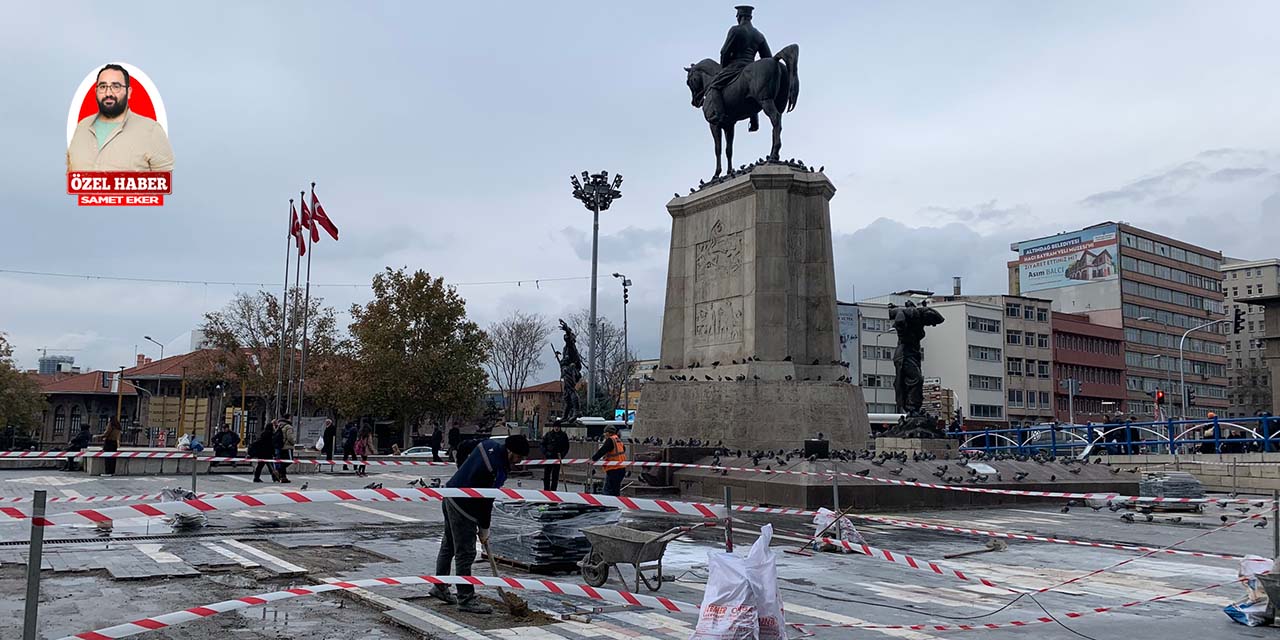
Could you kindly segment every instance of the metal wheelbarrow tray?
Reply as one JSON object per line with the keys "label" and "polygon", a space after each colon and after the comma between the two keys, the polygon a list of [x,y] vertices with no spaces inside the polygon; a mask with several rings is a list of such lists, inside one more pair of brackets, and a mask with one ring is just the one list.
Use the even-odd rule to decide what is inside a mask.
{"label": "metal wheelbarrow tray", "polygon": [[[601,587],[607,582],[610,568],[622,564],[630,564],[636,572],[635,591],[639,590],[641,582],[651,591],[659,590],[664,579],[662,571],[662,559],[668,544],[679,537],[705,525],[699,525],[675,527],[664,532],[658,533],[638,530],[616,525],[589,527],[580,529],[591,544],[591,551],[580,563],[581,571],[585,582],[592,587]],[[650,577],[645,575],[644,570],[656,571],[652,583]],[[619,569],[619,575],[624,587],[627,582]]]}

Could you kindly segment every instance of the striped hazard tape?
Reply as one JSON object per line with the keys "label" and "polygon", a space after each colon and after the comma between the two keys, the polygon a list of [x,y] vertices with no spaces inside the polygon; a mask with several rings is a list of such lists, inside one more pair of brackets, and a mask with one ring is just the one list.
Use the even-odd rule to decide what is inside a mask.
{"label": "striped hazard tape", "polygon": [[[613,507],[630,511],[644,511],[716,519],[725,517],[726,511],[722,506],[697,503],[609,496],[586,493],[556,492],[519,489],[427,488],[393,489],[328,490],[258,494],[236,494],[223,497],[122,506],[99,509],[84,509],[51,515],[34,521],[38,525],[94,524],[127,518],[208,512],[231,508],[354,501],[392,502],[399,501],[435,501],[447,498],[488,498],[555,503],[569,503]],[[12,517],[25,519],[31,516],[11,507],[0,507],[0,512]]]}
{"label": "striped hazard tape", "polygon": [[[149,494],[122,495],[76,496],[69,496],[51,497],[46,500],[50,503],[91,503],[144,501],[162,499],[163,493],[151,493]],[[34,499],[27,497],[0,497],[0,503],[30,503]],[[217,498],[238,495],[232,491],[225,493],[203,493],[197,494],[197,498]]]}
{"label": "striped hazard tape", "polygon": [[469,584],[476,586],[509,588],[517,590],[540,591],[560,595],[573,596],[625,605],[643,607],[676,613],[698,613],[699,606],[665,598],[544,580],[466,576],[426,576],[390,577],[331,582],[238,598],[145,618],[122,624],[63,637],[59,640],[114,640],[207,618],[218,614],[264,604],[333,591],[392,586]]}
{"label": "striped hazard tape", "polygon": [[970,575],[959,570],[941,566],[935,562],[916,559],[908,554],[874,547],[864,543],[860,544],[838,539],[822,537],[821,542],[843,548],[879,560],[921,571],[925,571],[967,582],[974,582],[990,588],[1020,595],[1023,591],[1004,586],[985,578]]}
{"label": "striped hazard tape", "polygon": [[823,628],[852,628],[874,630],[941,631],[975,631],[1024,627],[1033,625],[1059,622],[1055,618],[1076,619],[1090,615],[1107,613],[1171,599],[1194,593],[1204,592],[1239,583],[1248,578],[1241,578],[1234,581],[1214,584],[1202,587],[1182,590],[1142,600],[1131,601],[1117,605],[1093,608],[1082,611],[1074,611],[1057,614],[1053,617],[1045,616],[1024,620],[1016,620],[998,623],[970,624],[928,624],[894,625],[822,623],[792,623],[787,625],[801,630]]}

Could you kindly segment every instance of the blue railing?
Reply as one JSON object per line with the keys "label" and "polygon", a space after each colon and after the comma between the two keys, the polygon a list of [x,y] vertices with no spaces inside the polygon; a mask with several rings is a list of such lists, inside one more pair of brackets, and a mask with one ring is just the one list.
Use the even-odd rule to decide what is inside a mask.
{"label": "blue railing", "polygon": [[1023,455],[1045,453],[1056,456],[1079,455],[1087,451],[1088,455],[1122,454],[1223,453],[1266,452],[1280,451],[1280,419],[1271,416],[1250,418],[1219,418],[1122,423],[1020,427],[963,431],[951,435],[960,440],[960,448],[990,452],[1011,452]]}

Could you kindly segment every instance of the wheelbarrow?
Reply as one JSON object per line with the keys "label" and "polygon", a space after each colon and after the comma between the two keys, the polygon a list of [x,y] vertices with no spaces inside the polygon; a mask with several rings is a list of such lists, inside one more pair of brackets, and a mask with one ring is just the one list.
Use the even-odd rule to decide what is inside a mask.
{"label": "wheelbarrow", "polygon": [[[705,524],[675,527],[659,534],[615,525],[588,527],[581,530],[591,544],[591,551],[579,564],[584,581],[592,587],[601,587],[608,581],[610,568],[622,564],[630,564],[636,572],[635,590],[638,591],[642,582],[649,591],[658,591],[664,580],[662,569],[662,559],[668,543],[705,525]],[[652,580],[643,572],[656,570]],[[618,574],[625,587],[626,580],[619,568]]]}

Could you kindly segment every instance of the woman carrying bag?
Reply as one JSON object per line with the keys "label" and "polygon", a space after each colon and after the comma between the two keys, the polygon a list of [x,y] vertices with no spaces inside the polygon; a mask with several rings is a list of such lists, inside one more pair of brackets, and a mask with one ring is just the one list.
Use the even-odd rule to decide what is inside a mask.
{"label": "woman carrying bag", "polygon": [[[118,420],[116,417],[111,417],[106,431],[103,436],[103,441],[102,452],[118,452],[122,433],[122,429]],[[111,477],[115,474],[117,460],[113,457],[104,458],[104,470],[103,477]]]}

